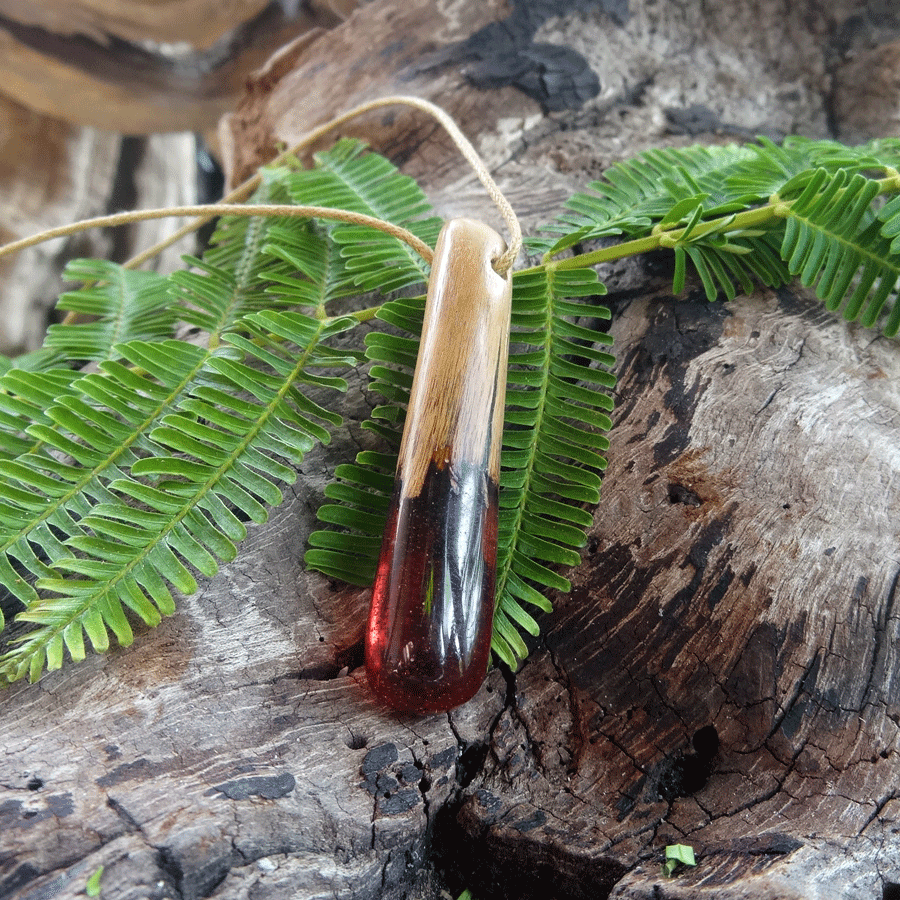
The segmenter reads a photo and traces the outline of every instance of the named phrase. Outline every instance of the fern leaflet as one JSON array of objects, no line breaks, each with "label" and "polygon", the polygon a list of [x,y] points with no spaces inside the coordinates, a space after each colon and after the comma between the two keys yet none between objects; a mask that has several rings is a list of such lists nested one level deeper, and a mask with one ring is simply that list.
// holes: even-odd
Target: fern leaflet
[{"label": "fern leaflet", "polygon": [[872,213],[872,203],[880,191],[880,183],[857,173],[850,178],[843,169],[830,176],[825,169],[818,169],[795,202],[786,211],[786,221],[781,253],[793,275],[797,275],[804,286],[814,286],[817,295],[831,311],[840,308],[844,318],[850,321],[858,319],[867,327],[873,327],[885,312],[884,332],[891,337],[900,329],[900,305],[896,301],[896,289],[900,273],[900,258],[891,257],[889,239],[881,234],[882,224]]},{"label": "fern leaflet", "polygon": [[168,280],[155,272],[130,270],[103,260],[80,259],[71,261],[62,275],[66,280],[83,282],[84,288],[61,295],[56,309],[77,313],[90,318],[89,323],[50,325],[44,346],[54,351],[58,360],[67,362],[96,361],[113,358],[113,346],[132,340],[161,340],[172,336],[177,317],[168,295]]}]

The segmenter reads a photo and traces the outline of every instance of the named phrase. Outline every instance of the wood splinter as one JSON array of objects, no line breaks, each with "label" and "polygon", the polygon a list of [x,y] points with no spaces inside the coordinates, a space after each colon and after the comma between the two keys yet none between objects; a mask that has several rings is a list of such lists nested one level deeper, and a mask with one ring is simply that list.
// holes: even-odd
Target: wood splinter
[{"label": "wood splinter", "polygon": [[499,275],[491,265],[506,249],[503,239],[486,225],[466,218],[445,223],[437,242],[428,289],[422,335],[398,461],[395,484],[375,579],[365,642],[365,664],[370,685],[378,697],[392,708],[416,713],[446,711],[470,699],[482,683],[489,663],[496,580],[499,469],[509,338],[511,278]]}]

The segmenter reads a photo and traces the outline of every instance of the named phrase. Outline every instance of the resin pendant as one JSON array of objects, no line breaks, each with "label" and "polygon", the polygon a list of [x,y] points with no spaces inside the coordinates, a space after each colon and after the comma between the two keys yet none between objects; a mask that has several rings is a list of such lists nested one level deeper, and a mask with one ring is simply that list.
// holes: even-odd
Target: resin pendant
[{"label": "resin pendant", "polygon": [[511,280],[496,274],[491,263],[506,249],[502,238],[490,228],[474,220],[458,219],[446,223],[437,242],[428,290],[421,341],[398,462],[395,484],[375,580],[365,643],[365,661],[369,682],[376,695],[395,709],[414,712],[446,711],[473,697],[485,676],[490,655],[496,574],[500,441],[502,433],[510,320]]}]

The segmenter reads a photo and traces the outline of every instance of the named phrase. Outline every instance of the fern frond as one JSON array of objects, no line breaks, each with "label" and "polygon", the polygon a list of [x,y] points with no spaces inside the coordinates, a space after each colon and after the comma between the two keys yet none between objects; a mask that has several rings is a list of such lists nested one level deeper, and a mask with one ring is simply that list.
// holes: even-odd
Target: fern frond
[{"label": "fern frond", "polygon": [[39,601],[32,583],[35,578],[48,578],[52,573],[45,561],[70,555],[63,542],[72,537],[86,534],[81,522],[95,505],[112,499],[107,485],[136,460],[138,447],[152,453],[155,447],[147,443],[144,432],[150,422],[177,401],[185,387],[199,373],[205,353],[199,348],[172,340],[158,345],[134,343],[129,352],[147,362],[152,354],[163,353],[167,364],[140,376],[116,360],[102,363],[101,372],[85,375],[54,396],[48,396],[45,416],[25,428],[32,445],[16,458],[0,461],[0,477],[4,482],[5,503],[0,508],[0,584],[28,608]]},{"label": "fern frond", "polygon": [[[537,624],[528,607],[547,610],[550,604],[541,590],[568,590],[568,582],[555,568],[574,565],[592,517],[581,504],[597,502],[607,440],[601,432],[608,428],[612,401],[606,391],[615,381],[608,370],[613,360],[605,348],[611,338],[578,321],[581,317],[608,318],[608,311],[587,301],[605,291],[592,270],[516,273],[513,291],[513,320],[501,478],[497,597],[492,647],[497,657],[513,666],[528,653],[519,631],[537,633]],[[363,451],[354,465],[341,465],[336,471],[336,481],[325,489],[328,502],[319,509],[319,521],[335,527],[312,534],[306,565],[351,583],[372,584],[393,484],[396,456]],[[415,297],[383,304],[378,316],[411,336],[374,332],[367,336],[367,356],[372,362],[370,387],[390,402],[375,410],[368,426],[397,446],[416,357],[416,338],[421,328],[424,299]]]},{"label": "fern frond", "polygon": [[606,292],[593,269],[548,270],[525,273],[514,279],[513,327],[501,478],[501,512],[498,563],[498,599],[495,612],[494,653],[512,667],[528,654],[518,630],[537,634],[537,625],[527,608],[550,609],[543,589],[569,591],[570,584],[551,567],[576,565],[591,517],[581,504],[597,504],[608,441],[602,433],[611,426],[612,399],[607,392],[616,382],[610,370],[614,360],[606,348],[613,342],[609,335],[578,320],[610,318],[608,310],[589,301]]},{"label": "fern frond", "polygon": [[56,308],[93,318],[89,323],[50,325],[44,347],[58,354],[58,358],[69,363],[105,360],[112,358],[114,345],[133,340],[156,340],[171,337],[177,317],[168,295],[168,280],[155,272],[131,270],[105,260],[77,259],[68,263],[63,273],[64,280],[82,282],[85,287],[62,294]]},{"label": "fern frond", "polygon": [[891,255],[890,242],[882,233],[883,225],[873,214],[872,203],[882,189],[879,182],[858,173],[851,177],[841,168],[832,176],[824,169],[818,169],[795,202],[785,209],[786,220],[781,252],[791,273],[798,276],[805,286],[814,287],[817,295],[830,310],[840,310],[847,321],[859,320],[867,327],[872,327],[885,315],[884,334],[895,336],[900,325],[900,306],[896,301],[897,282],[900,277],[900,257]]},{"label": "fern frond", "polygon": [[[270,506],[281,501],[279,484],[292,480],[301,456],[314,442],[326,440],[338,417],[311,399],[310,393],[344,388],[330,370],[356,363],[354,353],[329,349],[326,341],[358,320],[329,318],[324,311],[331,299],[360,291],[356,283],[390,288],[424,281],[428,266],[393,237],[370,259],[334,239],[340,227],[301,220],[222,218],[204,259],[185,258],[190,268],[166,279],[101,263],[78,263],[70,273],[91,284],[65,300],[70,308],[101,317],[89,326],[58,326],[53,343],[69,355],[100,360],[98,373],[49,372],[33,377],[11,369],[0,378],[0,443],[5,451],[0,476],[5,483],[0,510],[0,582],[24,608],[16,620],[37,625],[0,659],[0,678],[10,680],[59,666],[65,649],[76,659],[84,657],[85,635],[96,650],[108,646],[110,630],[123,645],[132,639],[126,609],[151,626],[172,607],[172,589],[188,592],[195,587],[195,573],[212,574],[222,559],[232,559],[246,520],[263,521]],[[408,226],[433,243],[438,224],[418,187],[382,159],[363,155],[359,144],[349,142],[319,156],[312,175],[283,167],[267,171],[255,200],[282,202],[312,186],[317,204],[361,209]],[[208,334],[209,349],[163,339],[176,316]],[[312,315],[277,310],[300,305]],[[116,336],[150,338],[114,343]],[[363,248],[369,255],[382,236]]]},{"label": "fern frond", "polygon": [[900,163],[900,142],[896,139],[879,139],[854,147],[845,145],[837,141],[792,136],[786,138],[781,148],[781,154],[792,160],[788,167],[791,177],[776,185],[765,196],[777,193],[781,199],[790,199],[799,195],[804,189],[809,178],[819,169],[823,169],[831,176],[843,171],[848,178],[858,174],[870,176],[892,175]]},{"label": "fern frond", "polygon": [[[203,260],[185,255],[184,261],[193,268],[173,273],[170,277],[170,291],[172,299],[177,305],[180,318],[187,323],[209,334],[211,344],[215,345],[222,334],[236,327],[244,316],[278,305],[277,299],[266,292],[267,283],[262,272],[272,263],[262,250],[272,229],[286,221],[275,218],[241,217],[223,217],[219,222]],[[254,196],[254,202],[271,202],[282,197],[283,192],[279,184],[270,178],[265,180]]]},{"label": "fern frond", "polygon": [[817,169],[823,169],[830,175],[842,170],[849,175],[888,171],[897,164],[898,148],[895,141],[875,141],[856,147],[849,147],[832,140],[817,140],[796,136],[788,136],[780,146],[765,137],[758,138],[757,143],[746,145],[755,155],[726,176],[729,191],[763,202],[776,194],[783,200],[797,198]]},{"label": "fern frond", "polygon": [[738,285],[745,293],[751,293],[756,282],[772,288],[778,287],[790,280],[790,271],[781,256],[779,236],[776,230],[772,229],[746,233],[739,231],[728,232],[723,229],[696,236],[688,231],[671,242],[675,257],[672,293],[679,294],[684,288],[686,273],[686,260],[690,260],[699,276],[707,299],[712,302],[722,295],[729,300],[736,298]]},{"label": "fern frond", "polygon": [[679,203],[701,204],[705,218],[722,215],[745,208],[745,196],[728,188],[728,177],[754,156],[752,149],[735,145],[721,146],[654,149],[643,153],[631,160],[617,163],[605,171],[603,179],[589,183],[592,193],[576,193],[566,203],[567,211],[540,230],[560,235],[551,239],[528,239],[529,249],[554,255],[580,242],[621,234],[631,236],[647,234],[653,226],[669,216]]},{"label": "fern frond", "polygon": [[320,226],[311,222],[272,226],[269,232],[269,241],[261,250],[270,261],[264,272],[264,277],[271,284],[266,289],[267,293],[277,296],[280,302],[300,309],[314,316],[324,316],[332,300],[359,292],[348,282],[340,254],[340,248],[331,238],[331,226]]},{"label": "fern frond", "polygon": [[[290,172],[285,179],[286,188],[294,203],[335,207],[374,216],[405,228],[433,247],[442,223],[433,213],[430,202],[413,179],[400,173],[390,162],[377,154],[365,153],[365,145],[355,140],[342,140],[326,154],[317,154],[315,168]],[[387,234],[357,225],[338,223],[330,227],[331,238],[340,247],[348,282],[359,291],[378,291],[385,293],[427,282],[428,265],[407,245]]]},{"label": "fern frond", "polygon": [[655,149],[644,152],[633,159],[617,163],[605,171],[602,179],[589,183],[590,193],[577,193],[566,202],[567,211],[541,230],[558,234],[559,238],[530,240],[530,248],[555,255],[577,243],[618,234],[634,237],[650,234],[655,226],[683,223],[696,207],[701,207],[701,222],[751,208],[777,194],[782,201],[797,198],[818,168],[832,175],[842,170],[848,175],[876,172],[892,173],[900,159],[900,140],[879,140],[852,149],[834,141],[790,137],[780,146],[762,137],[756,144]]},{"label": "fern frond", "polygon": [[[30,515],[26,528],[6,543],[6,556],[33,571],[43,597],[17,594],[28,605],[16,620],[37,625],[0,659],[0,676],[10,681],[60,666],[64,646],[75,660],[84,657],[84,633],[97,651],[107,648],[110,630],[122,646],[133,640],[126,609],[151,626],[173,609],[172,588],[187,593],[197,589],[192,569],[211,576],[221,560],[232,559],[245,530],[241,517],[264,522],[268,507],[281,501],[279,483],[294,481],[297,463],[313,444],[330,438],[326,427],[341,419],[302,393],[298,385],[344,390],[344,382],[330,371],[356,363],[354,355],[331,349],[323,342],[357,323],[352,319],[318,321],[297,313],[268,312],[246,317],[246,335],[228,334],[227,342],[213,352],[172,341],[161,344],[131,343],[118,348],[122,358],[145,374],[109,362],[101,374],[85,377],[87,397],[103,398],[98,409],[78,399],[78,415],[62,403],[49,412],[61,429],[39,429],[53,448],[69,455],[83,468],[56,463],[52,457],[23,458],[0,469],[16,490],[16,510],[3,509],[4,531]],[[52,570],[28,557],[24,549],[36,540],[56,543]],[[124,420],[122,395],[139,387],[147,408]],[[152,421],[152,430],[134,427],[134,417]]]},{"label": "fern frond", "polygon": [[631,240],[559,262],[564,267],[594,264],[659,248],[674,250],[673,292],[683,290],[689,261],[698,275],[708,299],[735,298],[738,288],[748,293],[756,282],[777,287],[798,274],[803,285],[812,286],[830,310],[842,309],[844,317],[872,327],[881,322],[884,334],[894,336],[900,327],[896,298],[900,243],[900,204],[893,200],[883,205],[882,194],[900,191],[900,141],[883,139],[853,149],[834,142],[790,138],[781,147],[765,139],[748,146],[652,151],[610,168],[602,181],[592,183],[593,194],[576,194],[568,203],[570,210],[547,228],[563,236],[533,244],[551,255],[590,239],[625,233]]}]

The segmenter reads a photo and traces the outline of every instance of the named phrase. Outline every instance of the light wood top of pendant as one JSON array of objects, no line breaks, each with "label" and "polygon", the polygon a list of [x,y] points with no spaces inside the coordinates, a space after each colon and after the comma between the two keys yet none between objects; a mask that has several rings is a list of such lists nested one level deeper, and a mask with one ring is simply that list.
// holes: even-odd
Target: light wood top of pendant
[{"label": "light wood top of pendant", "polygon": [[431,460],[440,466],[462,462],[485,466],[495,481],[499,476],[499,455],[503,421],[512,279],[499,276],[491,264],[505,249],[505,242],[492,228],[471,219],[453,219],[444,226],[437,242],[428,291],[422,335],[398,464],[405,496],[418,496]]}]

